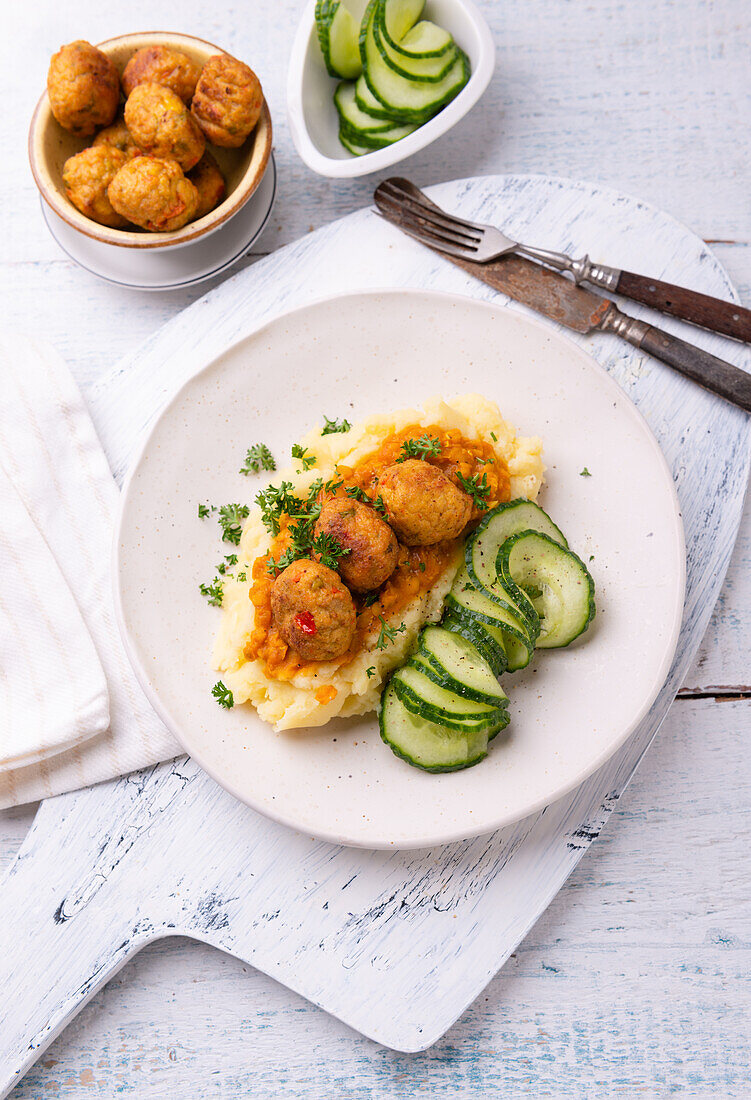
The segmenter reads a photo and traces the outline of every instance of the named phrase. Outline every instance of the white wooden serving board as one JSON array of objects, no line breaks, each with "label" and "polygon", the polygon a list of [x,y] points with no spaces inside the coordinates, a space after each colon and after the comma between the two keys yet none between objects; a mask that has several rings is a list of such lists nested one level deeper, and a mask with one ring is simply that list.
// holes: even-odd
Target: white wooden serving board
[{"label": "white wooden serving board", "polygon": [[[549,902],[601,829],[656,732],[701,640],[727,566],[739,524],[750,461],[751,428],[746,416],[609,336],[580,341],[623,386],[644,414],[666,453],[682,504],[688,551],[687,601],[676,661],[653,710],[627,744],[577,791],[528,819],[492,835],[427,851],[371,852],[333,847],[267,821],[226,794],[185,757],[106,784],[45,802],[1,887],[5,918],[0,928],[0,1095],[5,1094],[73,1015],[130,956],[151,940],[178,933],[208,942],[251,963],[380,1043],[402,1051],[420,1050],[435,1042],[490,980]],[[114,470],[121,477],[140,433],[180,382],[220,351],[275,314],[328,294],[363,287],[417,286],[504,300],[363,210],[286,247],[217,288],[175,319],[95,389],[92,410]],[[497,221],[523,240],[592,257],[738,300],[727,277],[704,243],[665,214],[615,192],[545,177],[511,176],[456,181],[430,189],[435,200],[480,221]],[[747,349],[667,319],[663,325],[748,368]]]}]

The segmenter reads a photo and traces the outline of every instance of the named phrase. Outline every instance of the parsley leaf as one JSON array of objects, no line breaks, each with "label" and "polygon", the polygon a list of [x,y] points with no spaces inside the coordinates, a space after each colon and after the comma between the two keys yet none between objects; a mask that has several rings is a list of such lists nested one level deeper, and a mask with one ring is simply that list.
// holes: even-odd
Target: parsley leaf
[{"label": "parsley leaf", "polygon": [[363,603],[363,607],[365,608],[369,607],[373,604],[378,600],[379,596],[377,592],[372,592],[365,596]]},{"label": "parsley leaf", "polygon": [[387,513],[387,509],[382,497],[379,493],[376,498],[372,503],[375,510],[380,512],[385,515]]},{"label": "parsley leaf", "polygon": [[484,472],[481,479],[478,473],[467,479],[461,473],[457,473],[457,478],[461,486],[472,498],[474,506],[480,510],[487,510],[488,506],[486,499],[490,491],[490,487],[487,481],[487,474]]},{"label": "parsley leaf", "polygon": [[198,517],[202,519],[207,518],[210,514],[211,509],[208,505],[204,504],[198,504]]},{"label": "parsley leaf", "polygon": [[231,709],[234,705],[234,700],[232,691],[220,680],[213,686],[211,694],[224,709]]},{"label": "parsley leaf", "polygon": [[490,435],[491,437],[494,442],[497,442],[497,435],[492,431],[491,430]]},{"label": "parsley leaf", "polygon": [[221,579],[217,576],[210,585],[202,584],[199,587],[201,594],[207,598],[210,605],[215,606],[222,606],[223,592]]},{"label": "parsley leaf", "polygon": [[376,675],[376,670],[375,666],[370,666],[366,671],[368,678],[371,678]]},{"label": "parsley leaf", "polygon": [[238,561],[238,556],[233,553],[225,556],[225,561],[228,566],[232,567],[236,565]]},{"label": "parsley leaf", "polygon": [[403,621],[398,628],[394,628],[387,625],[383,616],[379,616],[381,627],[375,648],[380,650],[384,650],[391,644],[395,642],[397,635],[404,633],[406,630],[406,625]]},{"label": "parsley leaf", "polygon": [[335,570],[338,564],[339,559],[351,553],[351,549],[343,546],[336,536],[325,533],[321,533],[311,541],[311,548],[319,557],[321,564]]},{"label": "parsley leaf", "polygon": [[282,514],[306,513],[307,509],[306,502],[292,493],[293,483],[284,481],[279,487],[271,485],[257,494],[255,500],[261,510],[263,523],[272,536],[278,535],[280,528],[280,518]]},{"label": "parsley leaf", "polygon": [[303,447],[299,444],[293,444],[291,451],[291,455],[293,459],[300,459],[302,466],[302,470],[305,471],[316,465],[317,460],[315,456],[307,454],[308,449]]},{"label": "parsley leaf", "polygon": [[365,492],[358,486],[353,486],[345,489],[345,494],[351,498],[364,503],[371,504],[372,502]]},{"label": "parsley leaf", "polygon": [[351,429],[351,425],[349,421],[345,419],[338,421],[335,419],[330,420],[324,413],[325,425],[321,432],[322,436],[347,432]]},{"label": "parsley leaf", "polygon": [[238,504],[223,505],[219,510],[219,522],[223,532],[222,540],[239,546],[242,531],[242,522],[249,514],[249,506]]},{"label": "parsley leaf", "polygon": [[268,447],[264,444],[254,444],[247,451],[245,463],[240,469],[240,473],[246,475],[260,472],[261,470],[270,471],[276,470],[276,462]]},{"label": "parsley leaf", "polygon": [[588,477],[592,476],[590,472],[587,468],[586,465],[580,472],[580,476],[584,477]]},{"label": "parsley leaf", "polygon": [[240,571],[236,576],[236,580],[239,582],[245,582],[247,578],[246,571]]},{"label": "parsley leaf", "polygon": [[424,434],[416,439],[408,439],[402,443],[400,455],[394,460],[398,463],[403,462],[410,458],[416,458],[425,460],[429,457],[435,457],[441,453],[441,445],[439,439]]}]

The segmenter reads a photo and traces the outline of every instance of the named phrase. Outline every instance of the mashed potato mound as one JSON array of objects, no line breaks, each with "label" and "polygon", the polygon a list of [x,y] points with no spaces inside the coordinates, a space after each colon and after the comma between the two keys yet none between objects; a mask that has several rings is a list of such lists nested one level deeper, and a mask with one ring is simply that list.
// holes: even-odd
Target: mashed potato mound
[{"label": "mashed potato mound", "polygon": [[[260,660],[246,660],[245,651],[253,625],[254,607],[249,597],[252,563],[268,552],[270,541],[258,508],[254,508],[246,520],[238,552],[238,564],[224,582],[221,623],[214,647],[212,664],[233,693],[235,704],[251,702],[261,718],[278,730],[322,726],[334,717],[360,715],[377,709],[384,681],[392,670],[405,662],[423,625],[441,619],[444,598],[454,579],[460,559],[448,566],[435,585],[393,616],[388,625],[407,627],[383,652],[375,648],[376,638],[344,666],[336,662],[321,664],[286,681],[268,677]],[[292,467],[278,472],[277,479],[292,482],[295,493],[304,497],[316,477],[332,478],[336,463],[352,467],[377,450],[385,438],[412,424],[458,429],[464,437],[487,441],[508,466],[512,497],[536,499],[543,481],[542,440],[517,436],[514,428],[502,418],[498,405],[477,394],[467,394],[447,399],[436,398],[426,402],[422,410],[410,408],[367,418],[345,432],[322,436],[318,426],[299,442],[317,457],[316,467],[303,473]]]}]

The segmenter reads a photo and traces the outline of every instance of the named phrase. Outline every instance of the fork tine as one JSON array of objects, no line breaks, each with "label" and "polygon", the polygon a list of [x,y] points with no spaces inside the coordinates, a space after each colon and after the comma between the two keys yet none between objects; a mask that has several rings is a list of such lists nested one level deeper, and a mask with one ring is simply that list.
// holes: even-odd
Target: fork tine
[{"label": "fork tine", "polygon": [[421,228],[413,227],[411,223],[391,218],[387,213],[381,210],[381,216],[386,220],[397,226],[404,233],[420,243],[429,247],[435,248],[442,252],[466,259],[471,259],[474,252],[463,245],[456,245]]},{"label": "fork tine", "polygon": [[482,233],[476,230],[467,230],[461,222],[455,220],[450,216],[408,198],[389,194],[376,196],[376,205],[380,207],[388,203],[394,208],[410,215],[415,221],[419,221],[450,233],[461,242],[473,243],[476,247],[482,241]]},{"label": "fork tine", "polygon": [[455,215],[446,213],[434,204],[414,185],[407,180],[396,176],[380,183],[375,192],[376,204],[383,196],[412,208],[426,219],[443,222],[445,227],[464,232],[468,236],[481,239],[485,231],[485,227],[477,223],[470,222]]},{"label": "fork tine", "polygon": [[463,248],[471,253],[476,252],[482,241],[482,236],[468,236],[461,228],[457,229],[447,220],[433,220],[425,217],[422,213],[399,201],[393,201],[389,198],[384,201],[383,197],[377,204],[379,210],[389,216],[389,220],[400,226],[409,223],[415,232],[430,235],[435,239],[450,243]]}]

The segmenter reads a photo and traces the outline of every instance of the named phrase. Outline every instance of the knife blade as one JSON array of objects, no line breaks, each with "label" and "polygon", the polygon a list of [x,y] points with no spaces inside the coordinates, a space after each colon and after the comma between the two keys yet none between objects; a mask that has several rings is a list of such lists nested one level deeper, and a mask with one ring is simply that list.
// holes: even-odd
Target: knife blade
[{"label": "knife blade", "polygon": [[[582,334],[597,332],[614,334],[672,367],[693,381],[746,411],[751,413],[751,375],[740,369],[673,335],[624,313],[610,300],[573,283],[557,272],[519,256],[509,255],[495,261],[479,263],[448,254],[421,240],[424,246],[500,292],[558,323]],[[383,209],[379,215],[401,229],[400,222]]]}]

